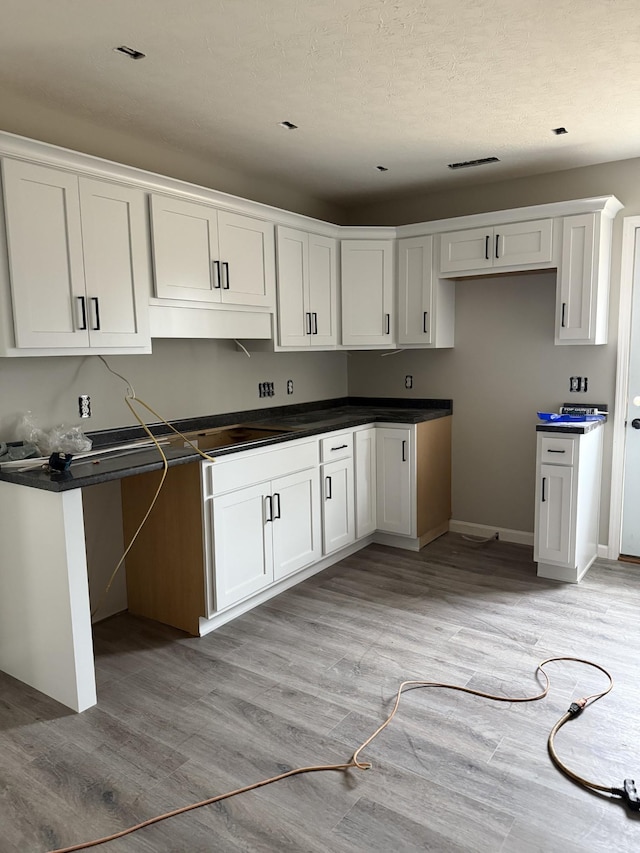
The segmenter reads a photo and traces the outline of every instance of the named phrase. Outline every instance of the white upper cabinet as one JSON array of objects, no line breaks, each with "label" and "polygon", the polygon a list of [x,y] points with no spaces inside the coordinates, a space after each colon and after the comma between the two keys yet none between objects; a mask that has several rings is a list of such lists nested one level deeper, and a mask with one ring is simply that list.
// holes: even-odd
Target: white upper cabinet
[{"label": "white upper cabinet", "polygon": [[390,240],[342,240],[341,245],[342,336],[343,345],[354,348],[394,347],[393,292],[393,262],[394,242]]},{"label": "white upper cabinet", "polygon": [[538,221],[511,223],[490,227],[476,228],[442,234],[440,240],[440,274],[445,275],[505,267],[520,267],[539,268],[552,265],[552,245],[553,219],[543,219]]},{"label": "white upper cabinet", "polygon": [[273,307],[275,291],[274,224],[253,217],[217,210],[213,207],[175,197],[151,194],[150,198],[152,238],[155,282],[155,294],[158,298],[241,305]]},{"label": "white upper cabinet", "polygon": [[588,213],[563,218],[562,226],[562,255],[558,275],[556,326],[556,344],[603,344],[607,342],[609,278],[612,220],[602,218],[600,213]]},{"label": "white upper cabinet", "polygon": [[426,236],[398,240],[398,344],[403,346],[412,345],[423,347],[452,347],[454,340],[454,285],[452,281],[435,278],[433,268],[433,236]]},{"label": "white upper cabinet", "polygon": [[280,348],[315,348],[334,349],[337,343],[337,241],[334,239],[279,226],[277,232],[278,341]]},{"label": "white upper cabinet", "polygon": [[4,159],[2,165],[15,345],[17,349],[64,351],[150,351],[147,302],[150,279],[145,201],[142,191],[27,162]]}]

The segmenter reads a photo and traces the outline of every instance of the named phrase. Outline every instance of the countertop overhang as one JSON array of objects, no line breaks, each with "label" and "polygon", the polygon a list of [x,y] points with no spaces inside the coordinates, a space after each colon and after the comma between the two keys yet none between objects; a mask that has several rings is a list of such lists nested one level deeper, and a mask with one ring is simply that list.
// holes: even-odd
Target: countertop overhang
[{"label": "countertop overhang", "polygon": [[[452,401],[447,399],[354,398],[348,397],[331,400],[176,420],[171,420],[172,426],[184,433],[226,426],[240,422],[262,424],[284,429],[282,434],[219,448],[207,452],[216,458],[260,447],[264,447],[324,433],[374,423],[394,423],[413,424],[452,415]],[[162,469],[163,463],[156,447],[114,454],[72,462],[69,472],[58,473],[39,468],[23,471],[0,471],[0,481],[56,492],[86,487]],[[144,430],[137,426],[88,433],[95,450],[111,448],[146,437]],[[200,455],[190,447],[162,447],[170,467],[202,460]],[[148,425],[155,437],[166,437],[171,433],[163,422]]]}]

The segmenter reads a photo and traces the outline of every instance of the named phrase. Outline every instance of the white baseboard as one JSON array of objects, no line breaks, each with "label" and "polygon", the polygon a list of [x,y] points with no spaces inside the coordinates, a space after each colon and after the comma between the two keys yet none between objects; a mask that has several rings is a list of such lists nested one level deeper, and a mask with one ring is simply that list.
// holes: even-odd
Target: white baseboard
[{"label": "white baseboard", "polygon": [[491,526],[461,521],[451,519],[449,525],[450,532],[452,532],[482,538],[492,538],[497,532],[499,540],[519,544],[533,546],[534,542],[534,536],[533,532],[520,531],[496,526]]}]

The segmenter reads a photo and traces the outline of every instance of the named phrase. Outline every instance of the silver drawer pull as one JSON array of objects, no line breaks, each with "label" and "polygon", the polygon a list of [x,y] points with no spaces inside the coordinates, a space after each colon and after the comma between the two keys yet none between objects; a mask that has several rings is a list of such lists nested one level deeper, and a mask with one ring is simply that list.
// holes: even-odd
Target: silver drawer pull
[{"label": "silver drawer pull", "polygon": [[343,444],[336,447],[332,447],[331,450],[332,451],[336,451],[342,449],[348,448],[348,446],[347,444]]}]

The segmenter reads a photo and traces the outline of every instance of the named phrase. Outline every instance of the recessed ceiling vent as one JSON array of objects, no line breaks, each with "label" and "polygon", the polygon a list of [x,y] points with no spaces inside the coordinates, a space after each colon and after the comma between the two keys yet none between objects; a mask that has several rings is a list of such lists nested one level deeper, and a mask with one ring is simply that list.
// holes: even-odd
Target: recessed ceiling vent
[{"label": "recessed ceiling vent", "polygon": [[490,157],[448,164],[448,168],[455,170],[465,168],[480,166],[491,163],[499,162],[499,158],[493,156]]},{"label": "recessed ceiling vent", "polygon": [[124,45],[117,47],[113,50],[122,54],[132,59],[137,60],[145,58],[145,54],[137,50]]}]

